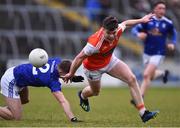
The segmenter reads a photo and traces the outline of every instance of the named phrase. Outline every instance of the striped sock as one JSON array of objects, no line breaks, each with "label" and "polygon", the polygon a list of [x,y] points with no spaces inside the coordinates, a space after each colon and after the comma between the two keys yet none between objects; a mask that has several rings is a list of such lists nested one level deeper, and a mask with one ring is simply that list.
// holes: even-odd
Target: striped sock
[{"label": "striped sock", "polygon": [[143,115],[146,109],[144,105],[145,104],[141,104],[136,106],[139,111],[140,116],[144,116]]}]

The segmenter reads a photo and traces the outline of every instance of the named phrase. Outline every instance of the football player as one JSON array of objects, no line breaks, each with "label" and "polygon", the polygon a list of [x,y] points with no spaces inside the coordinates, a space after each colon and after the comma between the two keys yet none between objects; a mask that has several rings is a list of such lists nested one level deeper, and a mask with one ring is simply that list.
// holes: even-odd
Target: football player
[{"label": "football player", "polygon": [[130,69],[124,62],[120,60],[114,55],[113,56],[113,52],[118,43],[118,41],[125,28],[139,23],[145,23],[150,21],[150,19],[153,15],[154,14],[149,14],[139,19],[127,20],[119,24],[118,25],[118,20],[117,18],[112,16],[106,17],[103,21],[103,26],[95,33],[90,36],[86,45],[83,49],[75,58],[72,63],[69,73],[64,76],[64,78],[66,82],[73,77],[76,71],[83,62],[84,69],[84,73],[88,79],[89,86],[85,87],[82,91],[79,92],[80,104],[83,110],[88,111],[86,112],[90,111],[90,107],[88,99],[90,97],[99,95],[100,90],[101,86],[101,78],[103,73],[106,73],[127,83],[129,86],[132,97],[136,100],[137,103],[136,106],[143,122],[145,122],[153,118],[157,115],[158,111],[151,112],[147,110],[146,109],[140,91],[138,83],[135,76]]},{"label": "football player", "polygon": [[[145,93],[150,85],[151,81],[161,76],[164,83],[167,83],[168,79],[169,71],[167,70],[159,70],[158,67],[163,61],[165,57],[166,53],[166,48],[171,51],[174,51],[176,42],[176,31],[174,27],[173,23],[171,20],[164,16],[166,11],[166,3],[162,1],[159,1],[154,4],[153,11],[155,15],[156,16],[153,16],[151,21],[146,23],[142,23],[135,26],[132,30],[133,35],[134,35],[140,39],[144,42],[144,47],[143,62],[145,66],[144,72],[143,75],[143,80],[141,86],[141,91],[143,98],[145,94]],[[166,39],[167,39],[170,34],[170,43],[166,43]]]},{"label": "football player", "polygon": [[[1,79],[1,92],[4,97],[7,106],[5,107],[0,107],[0,117],[7,120],[20,120],[22,117],[22,104],[25,104],[29,102],[28,95],[28,90],[27,86],[42,87],[48,87],[51,91],[52,94],[56,99],[62,107],[66,115],[71,122],[78,122],[79,120],[74,115],[71,110],[69,102],[67,100],[61,91],[61,84],[59,80],[59,78],[69,72],[70,67],[71,65],[71,61],[69,60],[62,60],[59,58],[50,58],[47,63],[43,66],[39,68],[32,66],[33,65],[29,63],[27,64],[22,64],[15,67],[9,68],[4,74]],[[85,79],[81,76],[73,76],[71,80],[71,81],[76,82],[81,82]]]}]

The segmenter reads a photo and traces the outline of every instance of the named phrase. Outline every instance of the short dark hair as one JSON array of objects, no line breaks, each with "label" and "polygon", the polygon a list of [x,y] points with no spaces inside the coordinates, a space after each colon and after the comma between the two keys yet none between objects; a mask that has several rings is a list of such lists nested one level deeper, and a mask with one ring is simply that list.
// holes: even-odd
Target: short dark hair
[{"label": "short dark hair", "polygon": [[70,69],[72,62],[71,60],[62,60],[62,62],[58,65],[58,69],[63,71],[64,73],[68,73]]},{"label": "short dark hair", "polygon": [[162,0],[161,0],[159,1],[158,1],[153,4],[153,8],[154,8],[158,5],[160,4],[164,4],[166,7],[166,2]]},{"label": "short dark hair", "polygon": [[106,17],[103,21],[103,27],[108,30],[111,31],[116,30],[114,29],[118,28],[118,19],[117,18],[112,16],[110,16]]}]

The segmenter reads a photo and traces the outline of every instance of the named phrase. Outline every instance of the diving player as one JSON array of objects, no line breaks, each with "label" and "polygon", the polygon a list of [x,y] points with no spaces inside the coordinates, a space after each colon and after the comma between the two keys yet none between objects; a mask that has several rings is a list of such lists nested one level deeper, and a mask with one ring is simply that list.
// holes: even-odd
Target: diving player
[{"label": "diving player", "polygon": [[[22,104],[24,104],[28,102],[28,93],[27,86],[42,87],[48,87],[51,91],[53,95],[62,107],[63,108],[66,115],[71,122],[77,122],[79,121],[74,115],[71,110],[69,103],[61,91],[61,84],[59,80],[59,78],[63,75],[68,72],[71,65],[71,61],[67,60],[63,60],[63,61],[59,58],[50,58],[46,64],[42,67],[38,68],[32,66],[32,64],[22,64],[18,66],[10,68],[5,72],[1,79],[1,92],[4,97],[7,106],[5,107],[0,107],[0,117],[7,120],[20,120],[22,117]],[[77,82],[81,82],[83,81],[83,77],[79,76],[74,76],[72,80],[73,81]]]}]

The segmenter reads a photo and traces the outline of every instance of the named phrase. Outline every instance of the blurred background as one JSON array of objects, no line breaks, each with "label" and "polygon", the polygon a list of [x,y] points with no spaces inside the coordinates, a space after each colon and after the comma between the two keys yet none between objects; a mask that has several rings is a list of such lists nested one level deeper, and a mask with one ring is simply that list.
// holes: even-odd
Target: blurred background
[{"label": "blurred background", "polygon": [[[0,77],[7,68],[23,62],[27,60],[29,52],[33,49],[39,47],[44,49],[48,52],[49,56],[59,56],[62,58],[66,58],[73,59],[86,44],[87,38],[90,35],[98,29],[105,16],[112,15],[118,17],[120,22],[128,19],[141,17],[150,12],[152,5],[157,0],[0,0],[0,71]],[[128,64],[136,75],[139,80],[141,80],[143,68],[141,54],[142,56],[142,43],[130,34],[131,28],[125,31],[120,39],[119,44],[115,52],[117,56]],[[171,73],[169,85],[180,86],[180,38],[178,35],[178,39],[175,53],[167,53],[167,57],[164,64],[159,68],[170,69]],[[179,36],[180,30],[180,0],[166,0],[168,7],[166,16],[173,21]],[[114,78],[110,83],[119,84]],[[157,86],[160,80],[158,80],[153,83]],[[104,83],[110,84],[105,81]]]}]

